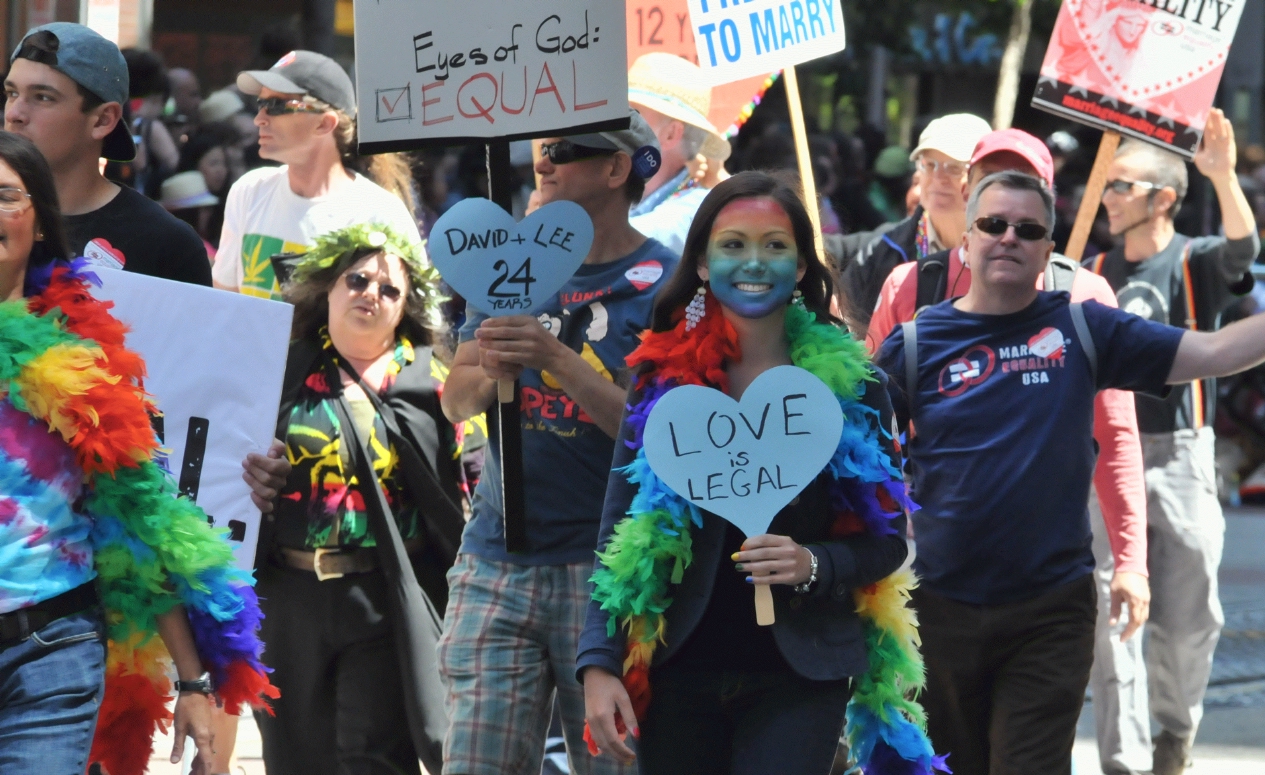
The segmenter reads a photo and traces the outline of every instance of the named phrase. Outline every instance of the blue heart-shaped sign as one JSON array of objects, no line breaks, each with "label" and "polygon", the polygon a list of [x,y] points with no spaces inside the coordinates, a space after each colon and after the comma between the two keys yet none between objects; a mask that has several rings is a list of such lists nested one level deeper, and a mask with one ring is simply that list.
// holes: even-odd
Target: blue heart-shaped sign
[{"label": "blue heart-shaped sign", "polygon": [[843,414],[837,399],[820,379],[795,365],[770,368],[750,384],[739,403],[716,389],[686,385],[669,390],[656,404],[647,421],[643,438],[646,458],[654,473],[681,497],[730,521],[748,537],[765,534],[772,519],[825,468],[836,450],[843,430]]},{"label": "blue heart-shaped sign", "polygon": [[446,282],[475,308],[493,317],[529,314],[549,302],[574,274],[589,252],[593,237],[592,223],[585,210],[573,201],[558,201],[543,206],[519,223],[501,207],[484,198],[471,198],[460,201],[439,218],[431,230],[427,247],[431,260]]}]

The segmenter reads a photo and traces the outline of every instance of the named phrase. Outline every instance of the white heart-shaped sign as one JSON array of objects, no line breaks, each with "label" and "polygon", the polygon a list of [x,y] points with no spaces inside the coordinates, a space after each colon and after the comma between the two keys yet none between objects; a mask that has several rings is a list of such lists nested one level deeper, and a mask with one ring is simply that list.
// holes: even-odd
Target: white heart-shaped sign
[{"label": "white heart-shaped sign", "polygon": [[838,446],[844,423],[841,407],[829,388],[809,371],[793,366],[778,366],[763,373],[745,390],[740,403],[715,389],[689,385],[674,388],[660,398],[648,417],[643,436],[645,456],[654,473],[682,498],[733,523],[748,537],[766,533],[771,520],[825,468]]},{"label": "white heart-shaped sign", "polygon": [[471,198],[460,201],[439,218],[431,230],[427,246],[431,260],[446,282],[472,306],[492,317],[530,314],[550,301],[574,274],[589,252],[593,237],[592,222],[581,205],[568,201],[557,201],[543,206],[519,223],[506,211],[487,199]]}]

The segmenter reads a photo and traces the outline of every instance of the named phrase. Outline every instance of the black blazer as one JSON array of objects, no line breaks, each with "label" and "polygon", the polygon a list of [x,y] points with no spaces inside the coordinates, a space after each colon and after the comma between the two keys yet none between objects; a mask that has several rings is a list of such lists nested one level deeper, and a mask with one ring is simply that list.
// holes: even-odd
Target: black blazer
[{"label": "black blazer", "polygon": [[[819,560],[818,582],[810,593],[799,596],[788,585],[772,585],[776,620],[771,629],[781,654],[796,673],[811,680],[835,680],[863,673],[869,668],[862,623],[854,608],[853,589],[879,581],[899,568],[907,556],[904,515],[891,522],[898,534],[883,536],[861,535],[840,540],[828,539],[833,518],[828,498],[829,473],[823,473],[773,519],[769,532],[788,536],[811,549]],[[685,571],[682,582],[669,591],[673,601],[666,612],[665,644],[654,651],[654,666],[670,658],[695,629],[706,610],[717,574],[729,560],[721,557],[726,522],[720,517],[703,511],[703,527],[693,537],[693,562]],[[591,600],[578,645],[577,676],[588,666],[598,666],[619,677],[622,673],[626,635],[621,626],[613,637],[607,635],[608,614]],[[637,489],[617,469],[633,461],[634,453],[625,442],[631,437],[625,420],[620,430],[606,496],[598,544],[599,551],[605,549],[616,523],[625,516]],[[886,388],[887,376],[875,368],[878,382],[866,383],[862,403],[879,410],[882,428],[892,428],[892,411]],[[900,464],[890,440],[885,449],[895,464]],[[631,406],[641,399],[634,390],[627,401]]]}]

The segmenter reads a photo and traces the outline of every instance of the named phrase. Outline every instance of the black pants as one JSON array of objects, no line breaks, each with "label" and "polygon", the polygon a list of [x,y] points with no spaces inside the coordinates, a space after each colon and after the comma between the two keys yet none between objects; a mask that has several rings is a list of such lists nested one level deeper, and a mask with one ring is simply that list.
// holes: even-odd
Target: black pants
[{"label": "black pants", "polygon": [[385,577],[379,571],[320,582],[313,573],[263,564],[259,571],[257,589],[264,615],[261,636],[265,644],[264,663],[275,670],[270,677],[282,694],[273,704],[276,716],[256,712],[263,742],[263,753],[268,775],[392,775],[421,773],[406,718],[398,660],[388,612]]},{"label": "black pants", "polygon": [[637,745],[639,772],[645,775],[829,775],[839,743],[851,690],[849,680],[817,682],[786,672],[752,673],[702,672],[672,669],[670,665],[651,672],[652,698]]},{"label": "black pants", "polygon": [[1069,775],[1077,723],[1092,663],[1097,598],[1091,574],[1034,599],[1012,604],[985,606],[963,604],[919,588],[913,592],[927,670],[927,687],[920,699],[928,715],[928,733],[937,753],[949,753],[948,763],[956,775]]}]

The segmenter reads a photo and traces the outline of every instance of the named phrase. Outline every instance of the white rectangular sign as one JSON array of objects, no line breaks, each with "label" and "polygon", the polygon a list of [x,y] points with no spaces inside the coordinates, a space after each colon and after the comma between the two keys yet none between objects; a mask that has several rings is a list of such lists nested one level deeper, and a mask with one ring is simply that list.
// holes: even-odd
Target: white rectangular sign
[{"label": "white rectangular sign", "polygon": [[288,304],[117,270],[94,268],[103,285],[93,290],[95,297],[114,302],[113,314],[131,328],[125,344],[144,358],[148,374],[144,385],[161,411],[161,447],[180,490],[204,509],[218,527],[229,528],[237,566],[246,570],[253,566],[261,516],[242,477],[242,462],[248,453],[266,451],[275,435],[293,308]]},{"label": "white rectangular sign", "polygon": [[358,128],[362,152],[404,150],[433,142],[493,138],[538,137],[625,125],[628,117],[624,0],[360,0],[355,3],[356,73],[359,115]]},{"label": "white rectangular sign", "polygon": [[689,0],[690,22],[694,32],[699,64],[710,83],[716,85],[768,73],[832,54],[845,48],[846,43],[841,0]]}]

